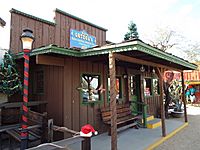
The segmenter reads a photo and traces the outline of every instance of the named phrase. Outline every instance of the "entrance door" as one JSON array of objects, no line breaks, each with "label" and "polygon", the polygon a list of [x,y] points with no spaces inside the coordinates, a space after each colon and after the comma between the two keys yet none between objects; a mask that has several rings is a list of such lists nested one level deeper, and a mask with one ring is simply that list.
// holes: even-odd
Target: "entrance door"
[{"label": "entrance door", "polygon": [[130,97],[131,99],[129,100],[133,101],[131,103],[131,108],[133,115],[138,115],[141,110],[140,109],[138,106],[137,102],[141,102],[141,96],[140,92],[141,94],[140,85],[140,75],[138,74],[136,75],[131,75],[129,76],[130,82],[129,81],[130,85],[129,84],[130,88]]}]

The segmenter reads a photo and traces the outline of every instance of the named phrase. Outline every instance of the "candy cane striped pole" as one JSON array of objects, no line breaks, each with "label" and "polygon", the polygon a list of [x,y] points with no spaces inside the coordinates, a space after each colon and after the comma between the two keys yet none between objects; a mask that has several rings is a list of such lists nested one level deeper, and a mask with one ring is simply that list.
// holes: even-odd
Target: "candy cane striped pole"
[{"label": "candy cane striped pole", "polygon": [[28,136],[27,125],[28,117],[27,119],[28,113],[28,106],[27,108],[28,102],[28,88],[29,72],[29,58],[30,50],[24,50],[24,60],[25,58],[24,63],[24,80],[23,97],[23,103],[22,110],[23,108],[22,120],[22,124],[21,128],[22,126],[21,137],[21,150],[23,150],[27,148],[28,144]]},{"label": "candy cane striped pole", "polygon": [[21,141],[21,150],[25,150],[28,146],[28,122],[28,92],[29,74],[29,56],[32,49],[32,45],[34,41],[33,31],[29,29],[24,29],[22,34],[21,37],[22,44],[24,53],[24,78],[23,95],[23,104],[22,108],[23,112],[22,116],[22,120]]}]

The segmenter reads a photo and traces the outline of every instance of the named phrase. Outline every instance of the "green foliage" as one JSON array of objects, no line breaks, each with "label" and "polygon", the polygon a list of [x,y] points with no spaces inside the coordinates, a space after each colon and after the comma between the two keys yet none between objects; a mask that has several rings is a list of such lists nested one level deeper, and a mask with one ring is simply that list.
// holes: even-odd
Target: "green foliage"
[{"label": "green foliage", "polygon": [[170,88],[170,96],[172,100],[172,102],[176,103],[175,104],[175,106],[174,110],[177,111],[181,112],[182,110],[181,106],[182,108],[181,94],[182,96],[182,87],[180,83],[177,81],[175,80],[171,83]]},{"label": "green foliage", "polygon": [[128,26],[128,31],[124,36],[124,40],[138,39],[139,37],[137,30],[137,28],[136,24],[131,21],[129,25]]},{"label": "green foliage", "polygon": [[13,58],[12,57],[9,53],[5,53],[3,60],[3,61],[0,65],[0,92],[8,95],[8,96],[12,95],[17,92],[21,90],[22,89],[22,85],[20,79],[20,77],[16,69],[16,65]]}]

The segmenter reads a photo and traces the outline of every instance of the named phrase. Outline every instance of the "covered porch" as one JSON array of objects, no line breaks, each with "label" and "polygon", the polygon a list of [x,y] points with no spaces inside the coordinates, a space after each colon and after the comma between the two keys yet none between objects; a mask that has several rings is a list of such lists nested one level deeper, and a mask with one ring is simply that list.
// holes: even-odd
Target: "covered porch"
[{"label": "covered porch", "polygon": [[[61,69],[61,73],[63,76],[61,81],[64,83],[64,89],[70,89],[69,96],[65,93],[63,93],[63,109],[59,114],[63,114],[63,125],[73,130],[80,131],[80,127],[85,124],[88,123],[92,124],[98,130],[105,127],[100,116],[99,109],[103,107],[110,107],[111,115],[111,137],[108,138],[106,142],[111,141],[110,144],[113,150],[120,146],[119,142],[124,140],[118,140],[121,133],[117,134],[117,117],[116,108],[119,103],[128,104],[132,101],[133,96],[136,94],[137,102],[148,106],[147,112],[150,114],[160,114],[162,122],[162,127],[151,131],[159,131],[159,136],[161,135],[164,137],[174,129],[172,124],[172,130],[167,125],[167,121],[165,119],[165,115],[163,99],[164,99],[163,88],[163,83],[164,71],[171,70],[175,70],[181,72],[182,80],[182,87],[184,87],[183,72],[183,70],[192,70],[196,68],[196,65],[190,63],[180,58],[155,48],[139,40],[135,40],[122,43],[107,45],[100,47],[78,51],[57,47],[52,45],[34,50],[31,55],[36,55],[36,65],[44,65],[59,66]],[[89,101],[88,105],[81,105],[82,98],[79,92],[76,88],[80,85],[81,81],[80,76],[81,73],[88,72],[88,70],[94,74],[101,75],[103,79],[101,83],[106,90],[106,92],[102,94],[103,99],[103,103],[94,103]],[[116,76],[120,76],[124,84],[120,87],[124,91],[121,95],[122,97],[122,101],[117,101],[116,82]],[[154,78],[158,80],[158,87],[156,95],[151,86],[152,80]],[[135,78],[136,87],[135,92],[131,92],[131,76]],[[145,91],[144,86],[144,80],[149,83],[148,88],[151,88],[151,91]],[[186,106],[184,104],[185,120],[183,121],[187,122],[187,115]],[[69,86],[71,89],[67,86],[73,78],[77,79]],[[182,100],[185,104],[184,88],[183,89]],[[148,131],[150,130],[141,128],[137,131],[143,130]],[[71,116],[67,118],[68,114],[69,109]],[[17,57],[20,58],[22,55],[18,53]],[[53,106],[52,101],[47,104]],[[83,69],[82,64],[86,64]],[[68,120],[69,118],[73,123],[73,124]],[[73,67],[78,69],[73,70]],[[74,110],[79,110],[78,113]],[[54,112],[57,116],[57,111]],[[131,138],[137,141],[136,138]],[[69,78],[66,77],[70,74]],[[83,118],[82,122],[79,121]],[[108,77],[110,81],[108,83]],[[80,113],[82,112],[88,112],[86,113]],[[145,119],[144,111],[143,114]]]},{"label": "covered porch", "polygon": [[[126,148],[126,150],[130,150],[137,149],[137,150],[152,149],[154,148],[184,128],[188,125],[188,123],[184,123],[184,121],[172,118],[166,120],[167,133],[167,137],[162,137],[161,134],[161,127],[154,129],[141,128],[140,130],[135,129],[131,128],[125,130],[121,130],[121,132],[118,132],[118,136],[117,139],[118,143],[117,145],[118,149],[122,149]],[[100,150],[110,150],[111,148],[111,137],[106,134],[108,133],[105,133],[98,135],[91,138],[91,149]],[[80,150],[81,148],[81,140],[79,139],[73,138],[71,139],[65,139],[60,141],[54,142],[52,143],[62,147],[67,147],[71,150]],[[39,147],[31,148],[31,150],[35,150],[39,149],[41,150],[46,149],[53,150],[56,148],[53,146],[42,145]]]}]

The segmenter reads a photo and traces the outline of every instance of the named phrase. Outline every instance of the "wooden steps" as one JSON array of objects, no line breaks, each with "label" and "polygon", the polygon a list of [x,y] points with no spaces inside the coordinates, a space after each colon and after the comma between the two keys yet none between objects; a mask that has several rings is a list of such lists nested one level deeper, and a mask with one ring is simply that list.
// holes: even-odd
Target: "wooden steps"
[{"label": "wooden steps", "polygon": [[147,121],[147,128],[152,129],[156,128],[161,126],[161,120],[157,118],[154,118],[154,119]]},{"label": "wooden steps", "polygon": [[[155,117],[152,115],[147,115],[147,128],[152,129],[156,128],[161,126],[161,120],[157,118],[153,118]],[[140,119],[141,117],[141,121],[140,121],[143,125],[143,120],[141,116]]]}]

